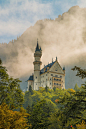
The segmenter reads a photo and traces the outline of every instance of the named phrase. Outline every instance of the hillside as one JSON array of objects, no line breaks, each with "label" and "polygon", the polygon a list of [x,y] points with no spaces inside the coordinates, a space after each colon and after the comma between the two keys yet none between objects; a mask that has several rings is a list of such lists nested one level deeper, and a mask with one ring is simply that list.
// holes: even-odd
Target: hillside
[{"label": "hillside", "polygon": [[[0,44],[0,56],[4,65],[6,66],[10,75],[22,79],[23,83],[21,85],[22,89],[26,89],[25,88],[27,84],[25,81],[28,79],[29,75],[33,73],[33,62],[34,60],[33,55],[35,50],[37,39],[38,38],[39,43],[42,49],[42,54],[43,52],[42,59],[42,67],[47,64],[47,63],[52,61],[52,58],[58,57],[59,62],[61,65],[66,67],[66,88],[73,88],[76,82],[80,87],[81,82],[82,83],[84,82],[77,77],[75,77],[76,72],[71,71],[71,68],[75,66],[75,65],[85,68],[86,61],[85,57],[86,53],[86,16],[85,18],[86,12],[86,8],[81,8],[77,6],[76,6],[69,8],[68,12],[62,13],[64,14],[57,16],[59,17],[53,20],[49,19],[40,20],[36,22],[34,26],[32,26],[25,31],[20,37],[17,37],[17,40],[13,40],[8,43],[9,44],[6,43]],[[77,82],[76,81],[77,78]]]}]

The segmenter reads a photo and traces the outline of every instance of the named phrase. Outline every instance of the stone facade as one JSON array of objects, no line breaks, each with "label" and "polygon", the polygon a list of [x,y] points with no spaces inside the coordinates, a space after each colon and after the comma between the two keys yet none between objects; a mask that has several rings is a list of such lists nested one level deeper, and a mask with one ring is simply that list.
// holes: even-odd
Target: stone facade
[{"label": "stone facade", "polygon": [[45,87],[47,86],[51,89],[55,88],[54,87],[58,88],[65,89],[65,68],[62,69],[62,68],[57,60],[57,56],[56,59],[56,60],[49,64],[43,67],[45,68],[41,69],[40,67],[42,63],[41,60],[42,53],[41,46],[39,49],[39,45],[37,40],[37,44],[36,49],[34,55],[35,61],[33,62],[34,66],[34,74],[31,76],[30,76],[28,80],[27,79],[28,83],[27,90],[29,90],[29,86],[31,85],[33,90],[39,90],[39,87]]}]

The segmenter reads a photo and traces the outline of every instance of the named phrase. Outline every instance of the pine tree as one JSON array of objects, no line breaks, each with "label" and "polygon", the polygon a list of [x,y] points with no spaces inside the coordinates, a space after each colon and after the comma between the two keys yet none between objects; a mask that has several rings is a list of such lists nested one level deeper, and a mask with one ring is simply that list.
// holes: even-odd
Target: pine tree
[{"label": "pine tree", "polygon": [[13,79],[11,76],[10,78],[7,72],[7,70],[3,65],[2,67],[2,62],[0,58],[0,106],[2,103],[6,103],[11,109],[17,108],[17,107],[22,105],[23,101],[23,97],[22,90],[20,88],[20,84],[18,83],[22,82],[17,78],[18,79]]}]

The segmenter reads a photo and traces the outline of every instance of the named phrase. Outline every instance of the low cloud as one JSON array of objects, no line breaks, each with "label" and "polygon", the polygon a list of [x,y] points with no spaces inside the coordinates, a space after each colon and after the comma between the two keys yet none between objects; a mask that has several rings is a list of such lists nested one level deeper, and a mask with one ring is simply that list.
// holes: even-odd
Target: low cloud
[{"label": "low cloud", "polygon": [[[54,20],[44,19],[46,20],[40,20],[36,22],[34,26],[29,27],[22,35],[15,40],[10,42],[7,44],[0,44],[0,53],[3,64],[4,65],[6,66],[10,75],[15,77],[24,78],[28,78],[29,75],[33,73],[33,69],[34,53],[36,45],[37,39],[38,38],[39,45],[41,46],[42,50],[42,57],[41,59],[43,63],[42,62],[42,67],[52,61],[52,57],[55,61],[55,57],[57,56],[58,60],[62,67],[65,66],[67,75],[66,76],[66,88],[70,87],[74,87],[74,85],[76,82],[76,77],[74,82],[74,74],[70,74],[71,68],[75,66],[75,65],[85,68],[86,60],[85,61],[86,49],[86,21],[85,23],[86,19],[85,14],[86,10],[85,8],[81,8],[77,6],[74,6],[67,11],[69,12],[64,13]],[[77,83],[80,84],[80,81]],[[71,75],[70,77],[69,79],[69,75]],[[70,81],[70,85],[69,87],[69,83]],[[71,80],[72,78],[72,82]]]}]

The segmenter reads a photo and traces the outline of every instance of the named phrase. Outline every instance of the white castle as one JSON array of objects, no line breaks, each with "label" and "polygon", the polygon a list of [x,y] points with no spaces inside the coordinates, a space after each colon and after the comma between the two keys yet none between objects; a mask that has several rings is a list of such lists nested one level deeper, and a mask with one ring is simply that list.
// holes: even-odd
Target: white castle
[{"label": "white castle", "polygon": [[51,89],[55,88],[54,87],[58,88],[65,89],[65,68],[64,66],[62,70],[62,68],[57,60],[57,56],[55,61],[52,60],[52,63],[51,63],[47,65],[43,67],[45,68],[40,69],[41,63],[42,65],[41,59],[42,53],[41,46],[40,48],[37,40],[37,44],[34,55],[35,61],[33,62],[34,66],[34,74],[30,76],[28,80],[27,79],[28,83],[27,90],[29,90],[29,86],[31,86],[33,90],[39,90],[40,87],[45,87],[47,86]]}]

